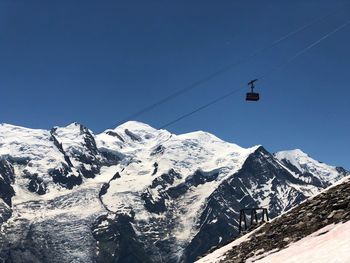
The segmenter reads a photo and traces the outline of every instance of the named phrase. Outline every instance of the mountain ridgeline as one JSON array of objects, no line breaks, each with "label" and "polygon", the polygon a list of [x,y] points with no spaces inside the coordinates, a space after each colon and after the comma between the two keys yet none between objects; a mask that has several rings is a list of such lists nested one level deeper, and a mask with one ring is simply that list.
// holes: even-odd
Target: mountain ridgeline
[{"label": "mountain ridgeline", "polygon": [[239,213],[242,208],[267,207],[272,219],[349,174],[344,168],[330,166],[313,159],[300,150],[285,151],[271,154],[262,146],[256,146],[246,149],[234,144],[223,141],[211,134],[199,131],[180,135],[172,134],[165,130],[158,130],[140,122],[128,122],[97,135],[82,125],[74,123],[66,127],[55,127],[49,131],[25,128],[6,124],[0,124],[0,259],[7,262],[192,262],[213,248],[227,243],[238,235]]}]

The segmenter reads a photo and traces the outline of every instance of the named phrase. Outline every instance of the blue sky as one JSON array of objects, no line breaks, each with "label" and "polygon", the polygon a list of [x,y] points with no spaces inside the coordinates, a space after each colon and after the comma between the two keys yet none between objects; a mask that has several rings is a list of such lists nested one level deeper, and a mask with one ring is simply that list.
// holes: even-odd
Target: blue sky
[{"label": "blue sky", "polygon": [[[199,0],[157,1],[104,1],[0,0],[0,88],[1,92],[0,121],[28,127],[48,129],[55,125],[63,126],[75,121],[82,123],[97,133],[113,126],[131,114],[211,74],[222,67],[246,58],[249,54],[270,44],[284,35],[309,22],[333,12],[338,12],[250,60],[183,95],[137,118],[155,127],[159,127],[225,93],[244,86],[248,81],[265,73],[325,34],[350,19],[350,4],[348,0],[288,1],[270,0],[232,1]],[[262,97],[259,103],[245,103],[244,98],[245,89],[230,97],[167,128],[176,134],[197,130],[208,131],[225,140],[233,142],[245,147],[261,144],[270,151],[300,148],[315,158],[334,165],[341,165],[349,169],[350,127],[349,81],[350,57],[350,26],[335,34],[282,69],[275,72],[256,84]]]}]

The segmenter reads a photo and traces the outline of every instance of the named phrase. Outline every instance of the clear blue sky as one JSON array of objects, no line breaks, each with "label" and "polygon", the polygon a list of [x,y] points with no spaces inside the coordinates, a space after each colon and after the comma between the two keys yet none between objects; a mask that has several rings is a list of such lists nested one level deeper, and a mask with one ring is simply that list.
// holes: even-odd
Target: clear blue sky
[{"label": "clear blue sky", "polygon": [[[160,107],[141,116],[136,119],[158,127],[233,89],[246,85],[247,81],[261,75],[350,18],[350,2],[346,0],[265,0],[237,1],[219,0],[100,1],[44,0],[0,0],[0,121],[28,127],[49,129],[55,125],[66,125],[74,121],[82,123],[97,133],[117,124],[121,120],[142,108],[209,75],[224,66],[246,57],[256,50],[266,46],[287,33],[326,14],[339,10],[336,14],[318,23],[249,61]],[[168,128],[171,132],[182,133],[197,130],[208,131],[223,139],[246,147],[261,143],[270,151],[300,148],[315,158],[334,165],[342,165],[350,170],[350,99],[349,75],[350,65],[350,27],[346,27],[285,67],[258,83],[261,99],[259,103],[245,103],[244,97],[245,90]]]}]

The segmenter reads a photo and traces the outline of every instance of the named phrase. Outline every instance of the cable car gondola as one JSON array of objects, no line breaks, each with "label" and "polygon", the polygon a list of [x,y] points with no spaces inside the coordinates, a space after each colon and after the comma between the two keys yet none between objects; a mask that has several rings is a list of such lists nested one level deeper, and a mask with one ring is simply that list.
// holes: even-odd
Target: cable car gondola
[{"label": "cable car gondola", "polygon": [[251,91],[246,94],[246,101],[259,101],[259,93],[256,93],[253,91],[254,87],[255,89],[254,84],[258,79],[255,79],[251,81],[247,84],[250,85]]}]

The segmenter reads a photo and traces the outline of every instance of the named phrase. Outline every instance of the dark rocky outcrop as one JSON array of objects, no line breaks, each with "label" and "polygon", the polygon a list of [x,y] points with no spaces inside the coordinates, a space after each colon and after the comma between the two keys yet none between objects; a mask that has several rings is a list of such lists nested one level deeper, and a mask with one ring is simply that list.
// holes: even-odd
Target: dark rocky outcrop
[{"label": "dark rocky outcrop", "polygon": [[[145,203],[145,208],[150,212],[159,214],[165,212],[167,208],[165,203],[167,199],[175,199],[179,197],[188,191],[192,187],[196,187],[201,184],[205,184],[206,182],[210,182],[214,180],[218,177],[219,171],[205,172],[198,170],[192,175],[187,177],[184,183],[182,183],[174,187],[172,187],[176,179],[180,179],[183,177],[172,169],[167,173],[163,174],[153,180],[151,186],[144,191],[141,196]],[[151,189],[157,189],[158,194],[157,198],[153,198]],[[155,165],[156,169],[159,165]]]},{"label": "dark rocky outcrop", "polygon": [[[27,177],[30,179],[27,187],[29,191],[36,193],[40,195],[44,195],[45,194],[47,189],[46,185],[41,177],[38,176],[38,174],[31,174],[27,173]],[[59,183],[58,181],[55,182]]]},{"label": "dark rocky outcrop", "polygon": [[11,209],[6,203],[1,200],[0,201],[0,226],[10,218],[12,214],[12,210]]},{"label": "dark rocky outcrop", "polygon": [[131,224],[132,220],[129,216],[123,215],[112,216],[104,215],[97,219],[92,228],[94,238],[97,240],[98,252],[96,261],[103,263],[148,263],[153,262],[148,256],[144,249],[144,245],[137,239],[136,234]]},{"label": "dark rocky outcrop", "polygon": [[62,164],[62,168],[60,169],[52,169],[49,173],[52,177],[53,178],[53,182],[62,186],[68,189],[72,189],[74,186],[79,185],[82,183],[82,178],[80,174],[79,175],[75,175],[71,174],[72,171],[70,167],[69,167],[64,164]]},{"label": "dark rocky outcrop", "polygon": [[154,169],[152,173],[152,177],[154,174],[155,176],[158,170],[158,166],[159,166],[157,162],[156,161],[153,165]]},{"label": "dark rocky outcrop", "polygon": [[124,130],[124,131],[126,135],[130,137],[132,141],[141,142],[142,140],[142,138],[134,133],[127,129]]},{"label": "dark rocky outcrop", "polygon": [[121,153],[113,151],[106,150],[104,149],[100,149],[100,153],[103,158],[103,164],[107,166],[115,165],[119,163],[124,157]]},{"label": "dark rocky outcrop", "polygon": [[102,161],[103,161],[97,148],[95,140],[89,129],[82,125],[77,123],[75,124],[79,130],[80,134],[83,138],[83,142],[80,146],[85,150],[77,149],[73,148],[68,152],[64,150],[64,145],[60,141],[57,131],[60,128],[56,127],[51,129],[51,136],[57,148],[64,154],[67,164],[71,167],[73,167],[71,160],[72,158],[79,164],[76,168],[83,177],[88,178],[93,178],[96,174],[100,172],[100,169],[103,164]]},{"label": "dark rocky outcrop", "polygon": [[164,153],[165,149],[166,148],[162,145],[160,145],[156,146],[151,152],[150,155],[153,156],[160,155]]},{"label": "dark rocky outcrop", "polygon": [[116,137],[122,142],[126,142],[124,140],[117,132],[113,131],[107,131],[106,134],[111,136]]},{"label": "dark rocky outcrop", "polygon": [[322,181],[318,178],[316,177],[312,174],[308,172],[303,172],[301,171],[287,160],[283,159],[282,162],[285,166],[296,174],[298,175],[298,176],[301,180],[303,179],[307,180],[307,182],[318,187],[320,187],[324,188],[330,185],[330,183],[328,182]]},{"label": "dark rocky outcrop", "polygon": [[4,159],[0,159],[0,226],[10,218],[12,213],[11,208],[12,202],[12,198],[15,194],[15,192],[11,184],[13,184],[15,180],[14,175],[14,170],[12,166],[8,161]]},{"label": "dark rocky outcrop", "polygon": [[64,158],[67,163],[69,167],[73,167],[73,165],[69,157],[65,152],[63,148],[62,143],[59,142],[54,134],[54,133],[56,129],[57,128],[53,128],[52,130],[51,128],[51,135],[50,140],[53,141],[54,144],[64,156]]},{"label": "dark rocky outcrop", "polygon": [[[165,204],[165,200],[170,198],[169,197],[168,190],[170,186],[174,183],[175,179],[180,179],[181,175],[173,170],[174,169],[172,169],[158,177],[153,180],[151,186],[145,190],[145,192],[141,194],[141,198],[144,200],[145,204],[144,204],[146,209],[150,212],[159,214],[165,212],[167,209]],[[156,200],[152,195],[150,189],[155,189],[158,188],[158,191],[159,195]]]},{"label": "dark rocky outcrop", "polygon": [[10,185],[15,182],[14,181],[14,170],[12,166],[8,161],[4,159],[0,159],[0,197],[7,205],[11,206],[11,199],[15,194],[13,187]]},{"label": "dark rocky outcrop", "polygon": [[111,181],[115,180],[121,177],[119,173],[120,172],[116,172],[114,176],[106,183],[103,184],[100,190],[99,194],[99,198],[100,198],[107,193],[108,188],[109,189]]},{"label": "dark rocky outcrop", "polygon": [[14,172],[14,170],[10,162],[5,159],[1,159],[0,157],[0,174],[4,181],[9,184],[14,183],[15,179]]},{"label": "dark rocky outcrop", "polygon": [[167,193],[170,197],[175,199],[182,195],[186,192],[192,187],[196,187],[199,185],[207,183],[205,182],[210,182],[214,180],[218,177],[219,173],[218,171],[205,172],[198,169],[195,173],[187,177],[184,183],[182,183],[174,187],[168,188]]}]

